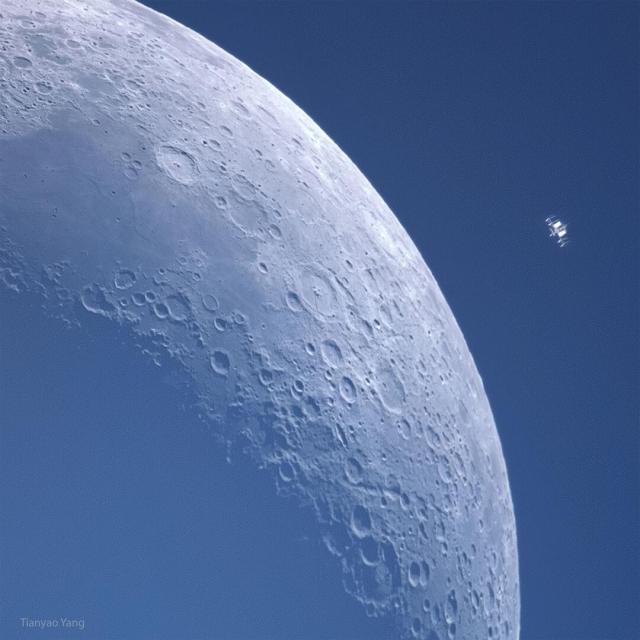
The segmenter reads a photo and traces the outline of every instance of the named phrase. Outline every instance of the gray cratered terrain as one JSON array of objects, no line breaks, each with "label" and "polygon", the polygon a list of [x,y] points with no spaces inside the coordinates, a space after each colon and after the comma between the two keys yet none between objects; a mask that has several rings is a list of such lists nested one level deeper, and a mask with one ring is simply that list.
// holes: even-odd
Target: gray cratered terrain
[{"label": "gray cratered terrain", "polygon": [[4,0],[0,6],[0,285],[18,295],[37,295],[51,320],[76,327],[97,316],[126,330],[150,359],[174,362],[219,446],[272,472],[273,490],[293,497],[316,515],[318,537],[342,567],[343,587],[372,617],[392,615],[401,638],[454,639],[519,637],[519,591],[515,522],[504,458],[482,383],[461,333],[429,269],[392,212],[345,154],[292,102],[238,60],[194,32],[130,0]]}]

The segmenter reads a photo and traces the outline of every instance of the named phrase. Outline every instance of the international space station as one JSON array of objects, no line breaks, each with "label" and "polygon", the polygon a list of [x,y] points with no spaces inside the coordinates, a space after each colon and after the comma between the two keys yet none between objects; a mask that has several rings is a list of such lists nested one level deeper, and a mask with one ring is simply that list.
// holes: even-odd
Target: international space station
[{"label": "international space station", "polygon": [[567,224],[555,216],[546,217],[546,223],[550,231],[549,236],[555,238],[558,244],[562,247],[566,246],[569,242],[567,227]]}]

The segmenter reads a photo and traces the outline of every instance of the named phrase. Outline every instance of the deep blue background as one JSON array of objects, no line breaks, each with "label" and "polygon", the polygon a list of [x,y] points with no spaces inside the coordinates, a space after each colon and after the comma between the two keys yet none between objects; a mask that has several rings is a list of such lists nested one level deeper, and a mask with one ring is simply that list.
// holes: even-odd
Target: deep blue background
[{"label": "deep blue background", "polygon": [[[131,334],[106,319],[85,314],[82,330],[70,330],[42,315],[39,300],[0,289],[0,640],[330,640],[391,640],[390,622],[368,618],[360,604],[343,592],[341,567],[318,539],[317,524],[307,511],[275,494],[273,478],[233,454],[234,464],[226,464],[226,453],[197,418],[187,389],[177,384],[179,373],[166,358],[159,368],[132,346]],[[83,619],[84,630],[23,628],[21,617],[36,619]]]},{"label": "deep blue background", "polygon": [[[494,412],[506,456],[517,517],[521,570],[523,639],[640,639],[639,605],[639,338],[638,79],[639,5],[619,3],[443,4],[412,2],[146,2],[200,32],[248,64],[301,106],[357,164],[401,220],[433,271],[463,331],[481,373]],[[544,217],[556,213],[568,221],[573,244],[563,250],[547,238]]]},{"label": "deep blue background", "polygon": [[[194,28],[248,64],[301,106],[346,151],[394,210],[425,257],[462,328],[485,383],[505,451],[517,517],[521,575],[523,640],[638,640],[639,575],[639,240],[638,5],[617,3],[437,4],[414,2],[216,2],[177,0],[147,3]],[[0,290],[0,381],[3,414],[12,418],[1,425],[0,639],[50,636],[17,630],[17,616],[85,616],[88,631],[56,638],[207,638],[207,622],[234,630],[239,639],[377,638],[382,631],[335,587],[341,582],[337,565],[326,562],[323,548],[307,544],[305,515],[276,500],[261,474],[227,466],[203,430],[180,431],[188,420],[181,392],[164,385],[163,373],[143,358],[133,359],[127,337],[98,322],[79,337],[43,321],[25,297],[19,302]],[[568,220],[572,244],[563,250],[548,238],[544,218],[553,213]],[[291,535],[283,538],[281,521],[287,521]]]}]

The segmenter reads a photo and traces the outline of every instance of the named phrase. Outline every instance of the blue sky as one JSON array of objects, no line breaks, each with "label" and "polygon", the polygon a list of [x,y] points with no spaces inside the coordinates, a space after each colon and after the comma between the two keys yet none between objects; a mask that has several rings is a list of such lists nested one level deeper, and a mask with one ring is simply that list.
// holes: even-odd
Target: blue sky
[{"label": "blue sky", "polygon": [[[194,28],[249,65],[302,107],[358,165],[405,226],[437,279],[465,335],[489,395],[507,461],[518,526],[523,640],[637,640],[640,634],[637,600],[640,589],[639,407],[640,375],[640,275],[638,30],[640,5],[629,3],[473,3],[150,0],[145,3]],[[242,637],[255,637],[257,619],[264,638],[383,637],[387,629],[374,626],[354,602],[335,591],[339,571],[326,565],[324,550],[304,545],[315,524],[273,497],[260,474],[223,466],[222,453],[197,429],[188,439],[177,426],[187,421],[179,390],[168,391],[163,373],[143,358],[134,358],[116,329],[98,320],[77,336],[44,322],[28,297],[16,302],[0,290],[2,413],[15,418],[2,434],[0,477],[3,534],[0,538],[2,638],[34,637],[15,628],[19,615],[80,616],[113,638],[201,638],[204,610]],[[544,218],[556,214],[568,222],[571,244],[562,249],[548,237]],[[282,520],[299,536],[279,540]],[[251,611],[240,610],[247,597],[254,603]],[[136,430],[136,424],[154,424],[155,430]],[[223,554],[236,541],[238,554]],[[273,581],[289,591],[275,594]],[[238,490],[249,499],[237,505]]]},{"label": "blue sky", "polygon": [[[487,389],[505,451],[517,516],[521,571],[523,640],[617,640],[639,638],[639,448],[638,432],[639,350],[638,71],[638,4],[613,2],[591,3],[254,2],[210,3],[182,1],[147,3],[203,33],[263,75],[311,115],[356,163],[390,205],[424,255],[463,330]],[[547,237],[544,219],[553,213],[568,221],[572,244],[563,250]]]}]

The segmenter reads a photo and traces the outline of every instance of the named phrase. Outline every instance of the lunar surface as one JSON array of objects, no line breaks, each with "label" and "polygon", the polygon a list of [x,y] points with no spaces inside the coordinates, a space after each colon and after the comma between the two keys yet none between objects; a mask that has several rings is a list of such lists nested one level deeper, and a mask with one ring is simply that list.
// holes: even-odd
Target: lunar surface
[{"label": "lunar surface", "polygon": [[160,370],[170,366],[183,395],[198,411],[208,436],[235,466],[264,470],[273,495],[312,515],[318,544],[341,578],[335,585],[372,620],[393,620],[394,637],[432,640],[517,638],[519,634],[519,589],[515,521],[504,458],[486,394],[463,337],[434,278],[400,223],[362,174],[321,129],[291,101],[238,60],[194,32],[130,0],[2,0],[0,16],[0,290],[10,306],[33,296],[51,327],[81,328],[97,320],[126,336],[129,345]]}]

